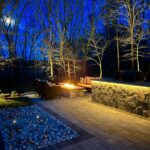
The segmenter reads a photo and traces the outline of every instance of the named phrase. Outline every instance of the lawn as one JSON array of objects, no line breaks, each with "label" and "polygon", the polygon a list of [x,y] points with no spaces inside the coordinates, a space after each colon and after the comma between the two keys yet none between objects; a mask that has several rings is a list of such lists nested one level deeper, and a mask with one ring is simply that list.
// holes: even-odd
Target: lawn
[{"label": "lawn", "polygon": [[0,109],[5,108],[9,108],[20,107],[32,105],[32,103],[30,99],[31,98],[25,97],[18,97],[20,98],[6,99],[0,98]]}]

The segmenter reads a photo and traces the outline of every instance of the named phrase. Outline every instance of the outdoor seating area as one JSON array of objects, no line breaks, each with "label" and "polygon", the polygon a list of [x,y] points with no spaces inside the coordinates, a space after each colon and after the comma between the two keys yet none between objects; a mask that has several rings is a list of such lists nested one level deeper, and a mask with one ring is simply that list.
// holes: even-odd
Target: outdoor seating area
[{"label": "outdoor seating area", "polygon": [[44,80],[36,79],[34,82],[35,91],[39,94],[40,97],[45,99],[48,100],[56,98],[61,98],[62,96],[69,97],[77,97],[84,96],[85,88],[81,86],[76,85],[67,83],[63,82],[65,83],[57,83],[57,84],[49,82],[46,80]]},{"label": "outdoor seating area", "polygon": [[[48,100],[56,98],[67,97],[83,97],[85,96],[85,92],[87,92],[86,88],[90,88],[91,90],[92,97],[92,101],[110,106],[110,107],[114,107],[132,113],[146,117],[150,117],[149,100],[150,102],[150,91],[149,84],[145,85],[146,84],[143,85],[140,81],[140,84],[135,84],[131,85],[130,86],[128,82],[119,82],[115,80],[97,80],[100,78],[96,77],[91,77],[87,76],[83,78],[81,77],[79,82],[75,85],[70,83],[65,83],[65,82],[55,84],[44,80],[40,80],[36,79],[34,82],[36,92],[38,93],[41,98]],[[140,93],[138,92],[141,91]]]},{"label": "outdoor seating area", "polygon": [[61,98],[61,89],[60,85],[53,84],[50,82],[36,79],[34,82],[35,90],[39,95],[40,96],[42,97],[40,98],[44,98],[48,100],[49,99],[57,98]]},{"label": "outdoor seating area", "polygon": [[84,77],[80,77],[80,79],[78,83],[77,81],[77,85],[83,87],[88,88],[92,88],[92,80],[96,80],[101,78],[97,77],[86,76]]}]

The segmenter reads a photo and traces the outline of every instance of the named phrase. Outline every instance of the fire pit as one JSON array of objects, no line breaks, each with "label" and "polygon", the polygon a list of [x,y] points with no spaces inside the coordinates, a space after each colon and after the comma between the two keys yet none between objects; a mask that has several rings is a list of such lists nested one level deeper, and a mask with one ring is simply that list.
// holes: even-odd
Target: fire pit
[{"label": "fire pit", "polygon": [[74,89],[76,86],[72,84],[68,83],[64,83],[64,85],[63,83],[61,87],[68,89]]},{"label": "fire pit", "polygon": [[61,83],[60,85],[62,89],[62,96],[73,97],[84,96],[84,87],[77,86],[69,83]]}]

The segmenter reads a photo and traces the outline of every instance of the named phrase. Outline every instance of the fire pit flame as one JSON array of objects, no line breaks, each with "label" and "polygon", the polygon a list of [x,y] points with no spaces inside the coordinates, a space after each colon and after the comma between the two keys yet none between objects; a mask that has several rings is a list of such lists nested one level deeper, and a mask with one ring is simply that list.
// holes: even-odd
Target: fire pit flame
[{"label": "fire pit flame", "polygon": [[75,88],[75,85],[69,83],[65,83],[63,86],[64,88],[71,89]]}]

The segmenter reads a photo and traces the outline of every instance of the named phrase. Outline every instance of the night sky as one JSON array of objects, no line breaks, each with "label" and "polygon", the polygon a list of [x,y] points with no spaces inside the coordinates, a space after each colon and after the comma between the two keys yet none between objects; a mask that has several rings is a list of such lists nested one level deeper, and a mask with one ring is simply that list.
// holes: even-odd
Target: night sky
[{"label": "night sky", "polygon": [[[33,34],[36,38],[36,41],[34,41],[34,49],[36,49],[35,53],[37,53],[29,59],[31,59],[36,56],[36,59],[43,59],[41,53],[40,48],[42,45],[42,41],[44,37],[45,37],[44,32],[43,26],[47,28],[48,31],[51,27],[56,30],[54,31],[56,34],[56,41],[59,41],[59,38],[57,34],[57,29],[55,24],[54,21],[57,16],[56,17],[56,6],[55,4],[56,0],[52,5],[48,4],[52,10],[52,15],[48,17],[48,9],[46,5],[47,0],[36,0],[32,1],[28,0],[20,0],[16,7],[14,9],[13,2],[7,5],[7,6],[3,11],[2,15],[5,16],[9,16],[14,20],[15,24],[15,25],[11,26],[9,30],[13,31],[16,24],[18,23],[18,33],[17,50],[18,56],[23,57],[21,56],[24,50],[25,49],[23,44],[25,39],[25,33],[23,32],[27,31],[27,41],[26,50],[27,48],[26,55],[28,60],[31,50],[31,43]],[[94,5],[94,14],[95,18],[96,32],[99,34],[106,34],[106,29],[103,18],[101,16],[102,7],[104,6],[105,2],[105,0],[100,0],[102,1],[96,0],[85,0],[83,4],[76,7],[75,8],[75,3],[79,2],[81,2],[77,0],[71,1],[73,0],[66,0],[68,8],[67,7],[66,13],[70,14],[69,13],[69,11],[73,10],[74,14],[72,17],[70,25],[68,27],[67,33],[68,39],[78,39],[78,38],[87,36],[86,32],[90,31],[90,15],[92,15],[93,7]],[[59,0],[58,7],[59,7],[58,11],[58,15],[60,19],[64,20],[63,0]],[[6,50],[2,53],[4,57],[9,57],[9,55],[7,51],[7,44],[3,35],[1,35],[2,43],[4,42],[6,43],[0,45]],[[148,20],[146,21],[150,21],[150,12],[147,8],[147,10],[145,10],[144,17]],[[126,22],[122,16],[119,17],[121,18],[117,21],[120,23],[126,24]],[[143,28],[147,28],[150,26],[143,24]],[[24,9],[20,18],[20,12]],[[51,20],[51,22],[49,22],[49,17]],[[42,32],[38,35],[35,35],[39,33],[40,32]],[[19,17],[19,23],[17,22]],[[68,14],[67,19],[69,16]],[[8,26],[5,27],[8,28]],[[81,9],[82,6],[82,11]],[[12,10],[15,9],[14,11]]]}]

